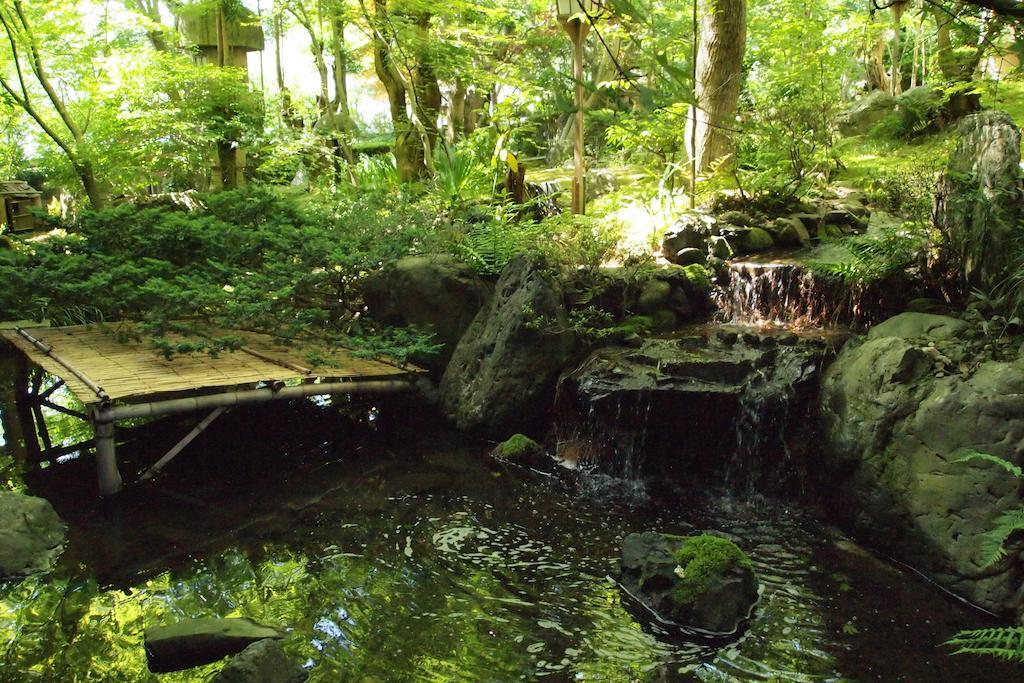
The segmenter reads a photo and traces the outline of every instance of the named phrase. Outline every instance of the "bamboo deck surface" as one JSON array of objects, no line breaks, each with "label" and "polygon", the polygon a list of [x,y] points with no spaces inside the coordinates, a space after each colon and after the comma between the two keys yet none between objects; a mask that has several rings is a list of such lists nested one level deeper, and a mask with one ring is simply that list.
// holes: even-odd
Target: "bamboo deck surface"
[{"label": "bamboo deck surface", "polygon": [[[264,381],[310,380],[328,378],[341,380],[398,379],[423,372],[414,366],[403,368],[381,361],[354,357],[350,351],[342,349],[326,352],[319,348],[291,340],[284,347],[268,335],[238,331],[229,332],[245,339],[244,350],[225,352],[213,357],[206,353],[179,355],[166,359],[143,342],[122,342],[96,324],[81,326],[24,328],[27,333],[51,347],[52,353],[100,388],[113,400],[140,402],[148,397],[212,389],[228,389]],[[70,390],[87,406],[100,403],[100,396],[66,367],[13,330],[0,330],[0,334],[46,371],[63,379]],[[313,350],[328,360],[328,365],[311,367],[308,357]]]}]

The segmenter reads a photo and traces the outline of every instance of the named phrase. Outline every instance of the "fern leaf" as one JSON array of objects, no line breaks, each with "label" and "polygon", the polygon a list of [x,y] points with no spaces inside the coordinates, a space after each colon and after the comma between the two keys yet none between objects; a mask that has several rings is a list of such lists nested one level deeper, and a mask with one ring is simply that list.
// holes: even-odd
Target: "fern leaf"
[{"label": "fern leaf", "polygon": [[1012,475],[1018,478],[1024,478],[1024,469],[1000,457],[974,450],[970,450],[953,462],[964,463],[976,460],[993,463],[998,465]]},{"label": "fern leaf", "polygon": [[945,642],[956,649],[953,654],[976,654],[992,656],[1010,662],[1024,663],[1024,626],[1017,626],[961,631],[953,638]]},{"label": "fern leaf", "polygon": [[996,519],[994,528],[982,535],[980,545],[982,566],[987,567],[1004,558],[1007,553],[1005,546],[1006,542],[1014,533],[1024,531],[1024,508],[1017,508],[1006,512]]}]

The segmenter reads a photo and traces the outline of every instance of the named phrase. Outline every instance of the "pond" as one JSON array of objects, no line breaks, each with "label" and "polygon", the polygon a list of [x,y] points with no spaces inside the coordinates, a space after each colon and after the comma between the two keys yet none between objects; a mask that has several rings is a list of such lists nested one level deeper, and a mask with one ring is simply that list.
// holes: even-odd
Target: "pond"
[{"label": "pond", "polygon": [[[234,410],[218,421],[172,463],[158,480],[106,501],[97,500],[91,454],[74,452],[44,467],[25,461],[8,433],[0,446],[0,475],[9,487],[47,497],[70,526],[68,546],[52,574],[0,584],[0,681],[206,681],[222,664],[157,676],[148,672],[142,643],[144,627],[188,617],[243,616],[288,630],[284,649],[308,667],[311,681],[509,681],[538,679],[612,681],[1007,681],[1013,670],[986,660],[950,656],[941,643],[960,628],[989,625],[985,617],[926,583],[873,557],[801,507],[756,496],[746,499],[661,486],[648,502],[624,507],[586,487],[498,466],[487,457],[492,445],[455,434],[408,404],[369,407],[302,402]],[[624,534],[648,529],[679,533],[707,528],[730,533],[754,559],[763,587],[755,619],[738,641],[723,644],[679,642],[658,633],[623,597],[613,579]],[[189,428],[188,422],[162,421],[137,428],[121,449],[127,473],[150,463]],[[49,414],[57,432],[77,439],[78,433],[61,431],[63,416]]]}]

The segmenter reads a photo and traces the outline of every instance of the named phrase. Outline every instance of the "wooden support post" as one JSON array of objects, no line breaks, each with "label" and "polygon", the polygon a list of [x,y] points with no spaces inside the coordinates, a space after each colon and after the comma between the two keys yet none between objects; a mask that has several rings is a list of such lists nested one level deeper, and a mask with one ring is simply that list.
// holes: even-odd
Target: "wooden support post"
[{"label": "wooden support post", "polygon": [[36,427],[29,394],[30,377],[28,364],[22,355],[17,365],[15,375],[15,399],[18,416],[22,431],[26,453],[36,461],[41,458],[39,441],[36,435]]},{"label": "wooden support post", "polygon": [[113,422],[96,422],[94,426],[99,490],[101,496],[108,496],[119,492],[123,487],[123,482],[117,464]]},{"label": "wooden support post", "polygon": [[143,473],[140,479],[146,481],[151,479],[161,472],[163,468],[203,431],[218,417],[228,409],[222,406],[216,408],[151,467]]}]

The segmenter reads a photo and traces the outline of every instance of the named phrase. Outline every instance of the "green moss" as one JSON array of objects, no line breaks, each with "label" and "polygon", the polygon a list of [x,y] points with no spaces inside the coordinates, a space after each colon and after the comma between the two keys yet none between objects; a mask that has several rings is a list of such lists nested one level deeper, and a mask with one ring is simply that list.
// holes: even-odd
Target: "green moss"
[{"label": "green moss", "polygon": [[496,455],[502,459],[517,460],[540,450],[540,446],[533,440],[529,437],[518,432],[499,445],[496,449]]},{"label": "green moss", "polygon": [[658,310],[651,315],[652,325],[652,329],[659,331],[667,331],[675,328],[677,320],[673,312],[668,310]]},{"label": "green moss", "polygon": [[712,286],[712,280],[711,282],[712,273],[707,267],[699,264],[693,264],[683,267],[683,271],[689,283],[693,286],[695,290],[706,292],[710,291]]},{"label": "green moss", "polygon": [[627,318],[617,325],[603,329],[602,336],[625,337],[633,334],[644,335],[654,328],[654,322],[649,316],[638,315]]},{"label": "green moss", "polygon": [[726,539],[707,534],[686,538],[675,554],[675,558],[681,571],[677,570],[677,575],[681,574],[672,592],[673,601],[681,605],[689,604],[707,591],[715,578],[737,567],[753,570],[753,564],[747,555],[734,543]]}]

